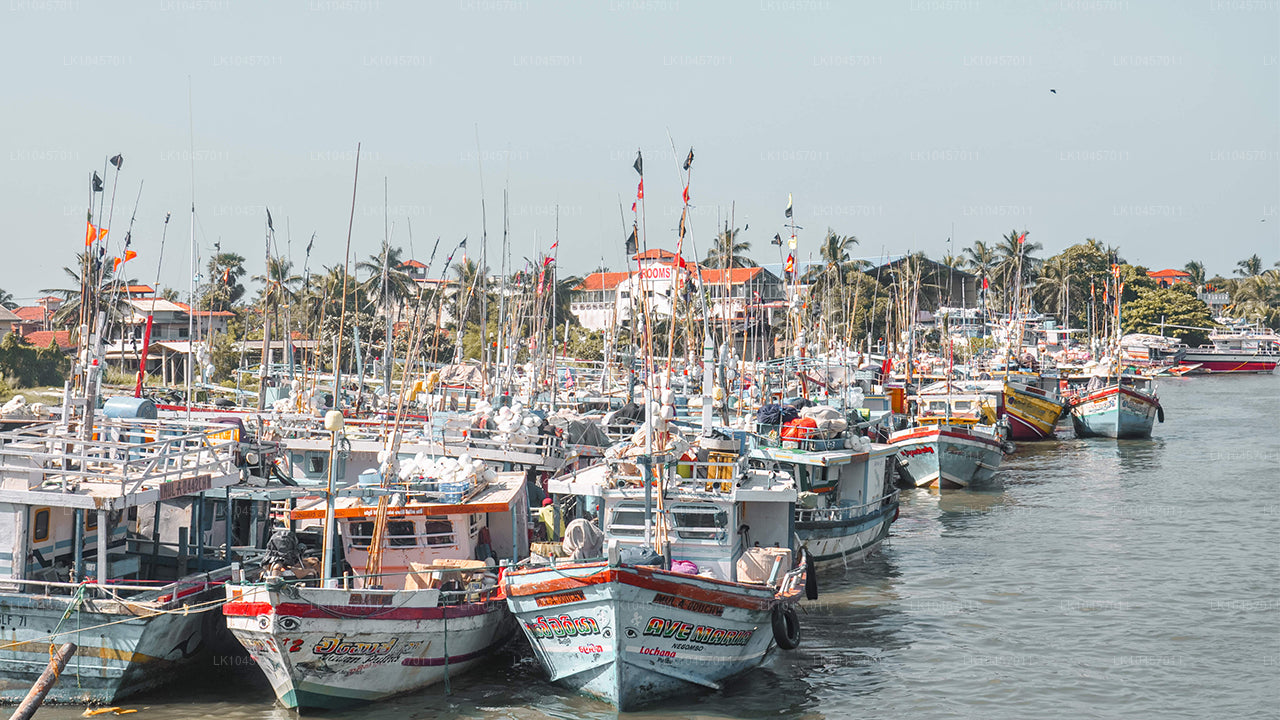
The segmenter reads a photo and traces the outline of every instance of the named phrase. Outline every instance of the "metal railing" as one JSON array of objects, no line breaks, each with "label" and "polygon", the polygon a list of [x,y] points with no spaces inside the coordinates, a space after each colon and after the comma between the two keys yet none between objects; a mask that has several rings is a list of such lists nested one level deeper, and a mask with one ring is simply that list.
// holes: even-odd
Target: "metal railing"
[{"label": "metal railing", "polygon": [[797,508],[795,521],[802,522],[846,521],[870,514],[866,511],[870,508],[880,508],[898,499],[899,491],[895,490],[890,493],[874,500],[860,505],[818,509],[805,509]]},{"label": "metal railing", "polygon": [[120,497],[180,479],[203,474],[222,476],[236,473],[234,454],[238,444],[231,436],[230,426],[170,421],[110,420],[95,424],[91,440],[79,439],[74,428],[48,423],[0,433],[0,476],[19,477],[38,473],[41,485],[55,484],[65,488],[68,483],[92,483],[96,494],[103,495],[101,486],[115,486]]}]

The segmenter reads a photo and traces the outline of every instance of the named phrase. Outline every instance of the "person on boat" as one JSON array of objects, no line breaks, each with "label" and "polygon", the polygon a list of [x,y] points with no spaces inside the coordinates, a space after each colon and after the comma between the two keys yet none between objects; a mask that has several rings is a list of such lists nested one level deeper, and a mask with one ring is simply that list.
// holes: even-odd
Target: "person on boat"
[{"label": "person on boat", "polygon": [[565,526],[563,514],[560,515],[559,523],[556,522],[557,509],[552,498],[548,497],[542,501],[542,507],[539,512],[539,519],[543,524],[545,528],[547,541],[553,542],[559,540],[563,535]]}]

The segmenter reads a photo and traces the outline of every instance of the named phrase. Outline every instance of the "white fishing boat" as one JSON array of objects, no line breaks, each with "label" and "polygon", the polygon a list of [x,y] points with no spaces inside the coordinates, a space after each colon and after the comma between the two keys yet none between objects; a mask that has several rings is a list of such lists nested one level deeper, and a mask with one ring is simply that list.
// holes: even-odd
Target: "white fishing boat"
[{"label": "white fishing boat", "polygon": [[[230,629],[267,676],[281,705],[288,708],[317,709],[349,707],[428,687],[473,668],[508,639],[515,628],[498,585],[497,558],[512,560],[527,556],[528,509],[523,474],[502,472],[486,480],[481,470],[475,483],[414,478],[405,484],[385,483],[383,492],[359,487],[346,490],[332,511],[346,563],[366,570],[343,578],[340,585],[331,573],[317,580],[311,576],[319,564],[302,558],[285,530],[274,544],[279,550],[273,571],[255,581],[228,583],[224,611]],[[291,512],[292,523],[324,520],[327,508],[314,503]],[[398,495],[393,502],[386,487]]]},{"label": "white fishing boat", "polygon": [[774,644],[790,649],[800,642],[795,604],[806,589],[808,559],[791,530],[797,494],[794,481],[784,473],[750,469],[745,456],[719,448],[707,464],[680,460],[683,451],[620,457],[550,482],[556,497],[574,496],[579,508],[597,502],[605,533],[583,516],[567,527],[566,558],[506,571],[502,587],[522,629],[551,680],[627,710],[676,694],[718,688],[760,664]]}]

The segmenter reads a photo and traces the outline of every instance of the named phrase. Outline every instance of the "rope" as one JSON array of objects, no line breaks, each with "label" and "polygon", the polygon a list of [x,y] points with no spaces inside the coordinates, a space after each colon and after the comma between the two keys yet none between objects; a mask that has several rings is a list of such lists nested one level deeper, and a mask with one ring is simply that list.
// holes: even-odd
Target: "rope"
[{"label": "rope", "polygon": [[60,632],[55,627],[55,632],[29,640],[17,641],[0,646],[0,651],[11,649],[29,643],[36,643],[44,641],[50,641],[60,636],[74,634],[103,628],[119,624],[166,614],[184,615],[222,605],[228,601],[224,598],[191,606],[184,606],[182,610],[159,610],[143,615],[134,615],[118,620],[91,626]]}]

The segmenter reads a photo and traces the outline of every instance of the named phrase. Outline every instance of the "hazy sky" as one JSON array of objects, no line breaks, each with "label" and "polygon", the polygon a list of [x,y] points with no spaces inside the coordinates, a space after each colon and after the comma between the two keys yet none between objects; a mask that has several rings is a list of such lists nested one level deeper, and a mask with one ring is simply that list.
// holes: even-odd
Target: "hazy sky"
[{"label": "hazy sky", "polygon": [[803,259],[828,227],[861,239],[861,256],[919,250],[941,257],[953,227],[955,249],[1023,228],[1050,253],[1090,236],[1119,247],[1127,259],[1159,269],[1201,259],[1211,273],[1231,273],[1236,261],[1256,251],[1269,267],[1280,255],[1280,0],[1208,0],[1148,3],[1125,0],[837,2],[833,0],[751,0],[729,3],[653,0],[553,3],[525,0],[243,2],[239,0],[147,0],[109,5],[77,0],[7,0],[1,9],[0,218],[5,252],[0,285],[26,302],[42,288],[64,286],[61,270],[83,246],[88,175],[116,153],[124,154],[110,235],[118,252],[140,188],[130,275],[154,283],[165,212],[172,212],[160,282],[187,291],[193,142],[198,254],[202,265],[215,244],[247,256],[250,274],[261,273],[266,206],[275,218],[278,247],[301,268],[306,240],[316,233],[311,269],[343,262],[356,143],[363,142],[352,261],[375,253],[383,236],[383,183],[387,180],[394,241],[425,261],[436,236],[449,248],[466,234],[474,256],[481,236],[481,161],[493,267],[502,231],[502,193],[509,188],[512,253],[518,259],[550,245],[560,204],[560,265],[571,273],[624,265],[620,200],[629,215],[637,178],[631,167],[637,146],[645,152],[648,244],[673,248],[681,195],[676,159],[695,146],[693,239],[701,257],[714,230],[731,213],[760,261],[778,261],[768,239],[781,230],[787,194],[793,193]]}]

